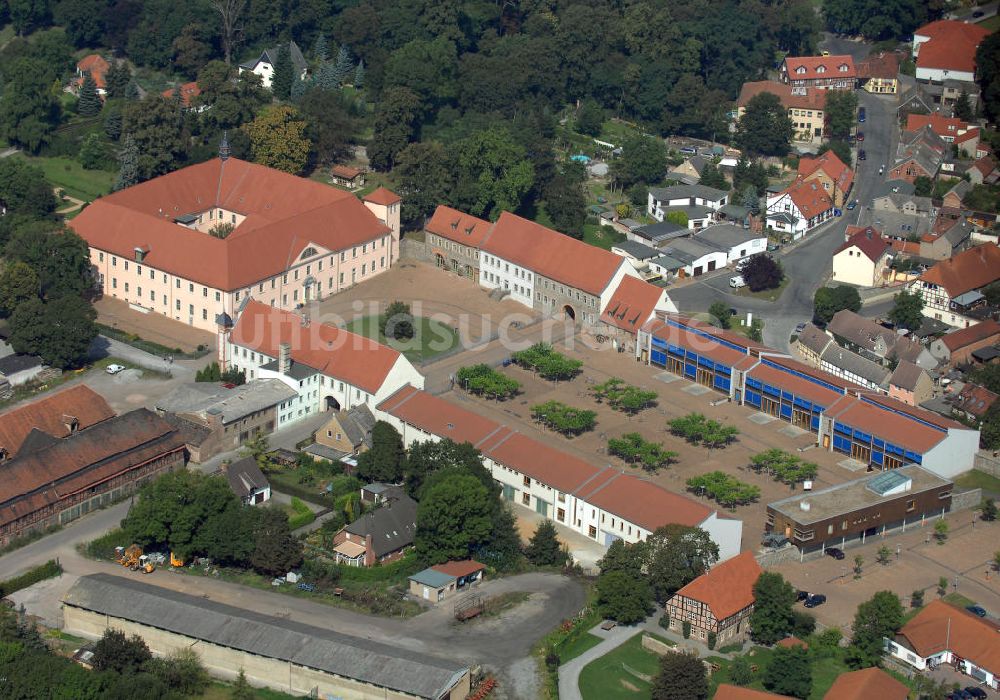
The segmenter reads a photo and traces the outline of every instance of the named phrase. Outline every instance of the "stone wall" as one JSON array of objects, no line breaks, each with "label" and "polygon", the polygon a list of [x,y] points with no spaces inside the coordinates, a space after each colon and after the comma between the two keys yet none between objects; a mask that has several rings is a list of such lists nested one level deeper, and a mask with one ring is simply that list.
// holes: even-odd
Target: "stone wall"
[{"label": "stone wall", "polygon": [[982,490],[978,488],[952,494],[951,512],[955,512],[963,510],[973,509],[978,507],[982,501]]},{"label": "stone wall", "polygon": [[433,256],[424,240],[417,240],[407,235],[400,242],[400,261],[416,261],[430,264],[434,264]]},{"label": "stone wall", "polygon": [[974,469],[982,472],[993,477],[1000,478],[1000,459],[994,458],[981,453],[977,453],[974,459]]},{"label": "stone wall", "polygon": [[676,648],[657,639],[648,634],[642,634],[641,644],[643,648],[648,650],[659,656],[675,652]]}]

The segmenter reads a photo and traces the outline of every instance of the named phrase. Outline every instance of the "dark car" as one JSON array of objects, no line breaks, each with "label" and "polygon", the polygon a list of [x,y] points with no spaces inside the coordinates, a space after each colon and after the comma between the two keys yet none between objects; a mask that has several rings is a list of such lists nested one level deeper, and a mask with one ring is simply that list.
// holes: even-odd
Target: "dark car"
[{"label": "dark car", "polygon": [[807,324],[805,322],[801,322],[796,325],[795,330],[796,333],[801,333],[805,328]]},{"label": "dark car", "polygon": [[859,143],[864,141],[864,133],[859,131],[856,135],[856,139]]},{"label": "dark car", "polygon": [[839,548],[834,547],[830,547],[825,550],[825,554],[832,557],[837,560],[843,560],[845,557],[845,553]]},{"label": "dark car", "polygon": [[858,161],[862,161],[866,160],[866,154],[865,150],[861,149],[858,153]]},{"label": "dark car", "polygon": [[802,590],[798,590],[796,594],[796,598],[797,602],[801,602],[807,600],[810,594],[806,591]]},{"label": "dark car", "polygon": [[971,605],[966,607],[966,610],[982,618],[987,616],[987,612],[983,607],[976,605]]},{"label": "dark car", "polygon": [[856,208],[858,204],[858,201],[859,200],[855,199],[848,203],[847,208],[848,210],[852,210]]},{"label": "dark car", "polygon": [[866,119],[866,111],[864,107],[860,107],[858,113],[858,120],[860,123],[864,123]]},{"label": "dark car", "polygon": [[982,11],[977,11],[973,12],[972,17],[976,19],[983,17],[985,13]]},{"label": "dark car", "polygon": [[825,595],[821,594],[810,594],[806,599],[804,605],[807,608],[812,608],[816,607],[825,603],[827,599]]},{"label": "dark car", "polygon": [[978,687],[967,687],[963,690],[973,698],[980,700],[988,698],[987,693],[982,689]]}]

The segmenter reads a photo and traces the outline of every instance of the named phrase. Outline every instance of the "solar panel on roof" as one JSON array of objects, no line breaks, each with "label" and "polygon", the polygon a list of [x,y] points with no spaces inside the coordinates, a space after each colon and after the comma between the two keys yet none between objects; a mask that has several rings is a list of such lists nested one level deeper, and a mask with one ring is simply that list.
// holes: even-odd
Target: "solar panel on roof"
[{"label": "solar panel on roof", "polygon": [[901,486],[909,481],[909,477],[894,471],[888,471],[875,477],[868,483],[867,488],[872,491],[880,495],[884,495],[890,491]]}]

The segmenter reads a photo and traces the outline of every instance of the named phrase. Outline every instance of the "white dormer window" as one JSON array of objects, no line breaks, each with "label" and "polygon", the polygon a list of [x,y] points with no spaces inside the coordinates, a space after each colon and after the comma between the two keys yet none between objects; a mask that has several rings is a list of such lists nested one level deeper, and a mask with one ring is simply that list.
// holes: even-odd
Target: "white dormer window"
[{"label": "white dormer window", "polygon": [[807,71],[805,67],[801,66],[797,68],[795,72],[800,75],[805,74]]},{"label": "white dormer window", "polygon": [[848,68],[847,64],[841,64],[839,67],[840,72],[848,72]]},{"label": "white dormer window", "polygon": [[816,69],[816,73],[819,74],[825,73],[825,66],[820,65]]}]

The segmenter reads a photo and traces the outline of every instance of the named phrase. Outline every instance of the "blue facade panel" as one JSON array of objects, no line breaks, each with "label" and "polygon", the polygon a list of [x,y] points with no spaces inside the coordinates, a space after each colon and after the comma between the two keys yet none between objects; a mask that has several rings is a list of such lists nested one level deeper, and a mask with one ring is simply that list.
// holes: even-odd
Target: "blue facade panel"
[{"label": "blue facade panel", "polygon": [[653,350],[651,353],[651,363],[655,364],[661,367],[666,367],[666,354],[661,351]]},{"label": "blue facade panel", "polygon": [[714,384],[715,388],[722,390],[728,393],[731,388],[731,380],[729,376],[725,376],[720,374],[717,374],[714,379]]},{"label": "blue facade panel", "polygon": [[875,464],[882,465],[884,461],[884,454],[879,451],[873,450],[871,454],[871,461]]},{"label": "blue facade panel", "polygon": [[754,391],[747,390],[745,394],[745,399],[748,404],[755,406],[759,408],[761,404],[761,395]]},{"label": "blue facade panel", "polygon": [[782,418],[791,419],[792,411],[792,407],[786,404],[782,404],[780,408],[780,413]]},{"label": "blue facade panel", "polygon": [[693,364],[685,364],[685,368],[684,375],[687,377],[694,379],[696,376],[696,366]]},{"label": "blue facade panel", "polygon": [[813,415],[811,419],[811,426],[814,431],[818,432],[820,427],[820,417],[817,415]]}]

